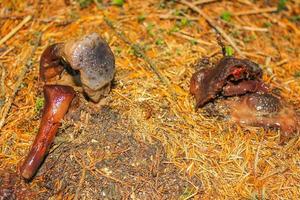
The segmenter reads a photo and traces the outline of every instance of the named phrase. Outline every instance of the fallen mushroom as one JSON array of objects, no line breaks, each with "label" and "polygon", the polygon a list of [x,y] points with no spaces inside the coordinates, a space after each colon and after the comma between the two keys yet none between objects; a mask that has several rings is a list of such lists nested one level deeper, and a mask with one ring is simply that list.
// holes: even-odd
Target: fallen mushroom
[{"label": "fallen mushroom", "polygon": [[34,176],[49,150],[59,127],[60,123],[64,116],[67,112],[70,105],[75,95],[75,92],[72,87],[68,86],[56,85],[45,85],[44,90],[45,104],[40,125],[39,130],[34,142],[28,155],[20,169],[21,175],[26,179],[30,179]]},{"label": "fallen mushroom", "polygon": [[280,99],[271,94],[265,94],[253,93],[242,97],[239,101],[235,101],[230,104],[231,110],[231,115],[233,120],[238,123],[242,125],[248,125],[269,128],[276,128],[281,130],[281,142],[283,142],[293,134],[299,131],[298,124],[299,126],[300,119],[299,117],[292,107],[288,105]]},{"label": "fallen mushroom", "polygon": [[215,67],[207,68],[203,68],[194,74],[191,79],[190,92],[196,97],[196,109],[203,106],[211,100],[215,99],[218,95],[227,96],[241,96],[238,101],[234,100],[226,101],[233,121],[242,125],[254,126],[268,128],[275,128],[281,130],[281,143],[283,142],[295,133],[299,132],[298,126],[300,122],[300,118],[292,107],[287,104],[283,99],[277,97],[270,93],[267,85],[262,82],[262,71],[256,63],[245,59],[239,59],[232,57],[224,57]]},{"label": "fallen mushroom", "polygon": [[114,56],[108,44],[96,33],[93,33],[78,40],[66,42],[67,43],[58,43],[50,46],[43,52],[40,63],[40,75],[41,79],[47,82],[52,78],[60,74],[66,68],[65,65],[75,71],[79,71],[80,75],[80,80],[85,93],[93,102],[97,102],[110,91],[111,82],[114,76],[115,70],[115,61]]},{"label": "fallen mushroom", "polygon": [[239,59],[232,57],[225,57],[214,67],[208,68],[204,68],[192,75],[190,86],[190,90],[191,94],[195,96],[196,100],[196,109],[205,105],[206,103],[215,98],[220,94],[224,96],[229,96],[240,95],[244,94],[248,92],[256,92],[258,91],[267,92],[268,90],[267,86],[261,81],[262,75],[262,71],[260,67],[255,63],[251,61],[244,59]]}]

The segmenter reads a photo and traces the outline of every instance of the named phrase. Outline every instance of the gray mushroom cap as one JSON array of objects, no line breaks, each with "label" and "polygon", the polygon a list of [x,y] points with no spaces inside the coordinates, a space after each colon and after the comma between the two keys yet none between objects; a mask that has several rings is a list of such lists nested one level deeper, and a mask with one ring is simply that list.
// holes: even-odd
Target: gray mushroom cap
[{"label": "gray mushroom cap", "polygon": [[97,102],[110,91],[110,86],[114,76],[115,72],[115,59],[113,54],[109,46],[105,40],[100,37],[97,33],[93,33],[83,37],[80,40],[72,41],[65,43],[62,51],[62,55],[65,61],[67,61],[72,69],[80,71],[80,79],[84,90],[89,97],[92,101]]}]

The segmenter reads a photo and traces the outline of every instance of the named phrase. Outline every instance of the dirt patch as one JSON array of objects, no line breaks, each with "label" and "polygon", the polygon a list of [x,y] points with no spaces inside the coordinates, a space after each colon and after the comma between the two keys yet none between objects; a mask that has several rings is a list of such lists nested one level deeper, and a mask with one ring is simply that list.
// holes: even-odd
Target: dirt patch
[{"label": "dirt patch", "polygon": [[4,169],[0,170],[0,200],[6,200],[25,199],[35,199],[38,192],[30,188],[30,186],[23,181],[18,174],[12,171]]},{"label": "dirt patch", "polygon": [[96,113],[87,107],[81,106],[73,116],[79,116],[79,120],[75,122],[65,122],[47,158],[35,178],[43,181],[38,181],[38,186],[43,192],[37,195],[37,199],[62,198],[89,199],[173,199],[184,198],[192,194],[196,191],[196,187],[201,188],[201,182],[196,179],[191,181],[180,175],[174,166],[168,162],[162,145],[158,142],[148,145],[134,138],[130,129],[130,122],[124,119],[116,112],[108,107],[103,107]]}]

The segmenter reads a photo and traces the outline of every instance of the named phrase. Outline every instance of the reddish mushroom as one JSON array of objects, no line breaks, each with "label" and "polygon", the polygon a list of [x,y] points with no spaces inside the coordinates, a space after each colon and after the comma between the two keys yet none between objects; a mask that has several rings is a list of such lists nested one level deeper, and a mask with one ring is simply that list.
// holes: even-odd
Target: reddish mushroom
[{"label": "reddish mushroom", "polygon": [[75,95],[75,92],[72,87],[59,85],[45,85],[44,88],[45,106],[43,111],[42,118],[40,125],[39,130],[34,142],[28,155],[20,169],[22,177],[26,179],[30,179],[34,176],[49,150],[62,120],[68,109]]},{"label": "reddish mushroom", "polygon": [[281,130],[281,142],[283,142],[293,134],[299,132],[298,124],[299,125],[300,118],[296,113],[293,108],[286,103],[281,99],[271,94],[266,84],[262,83],[262,71],[256,63],[245,59],[239,59],[232,57],[225,57],[214,67],[208,68],[204,68],[195,73],[191,78],[190,91],[196,98],[196,109],[203,106],[211,100],[215,99],[218,95],[227,96],[241,96],[238,101],[229,101],[229,107],[231,111],[232,120],[242,125],[247,125],[268,128],[276,128]]},{"label": "reddish mushroom", "polygon": [[239,59],[232,57],[224,57],[215,67],[202,69],[197,72],[192,76],[190,86],[190,90],[191,94],[195,96],[196,100],[196,109],[205,105],[206,103],[215,98],[220,94],[224,96],[231,96],[244,94],[248,92],[255,92],[259,91],[266,92],[268,89],[266,85],[261,81],[262,75],[262,71],[260,67],[255,63],[251,61],[244,59]]},{"label": "reddish mushroom", "polygon": [[78,40],[71,41],[64,43],[59,43],[49,46],[42,55],[40,63],[40,76],[45,82],[58,75],[64,70],[64,65],[69,67],[74,71],[78,71],[80,74],[80,80],[85,93],[93,102],[97,102],[110,91],[110,85],[115,73],[115,61],[114,56],[108,44],[96,33],[92,33]]},{"label": "reddish mushroom", "polygon": [[[110,91],[110,87],[115,71],[115,61],[113,53],[106,42],[96,33],[93,33],[78,40],[54,44],[46,48],[41,57],[40,62],[40,77],[46,84],[52,81],[53,78],[60,74],[65,70],[71,74],[71,75],[80,73],[80,82],[84,91],[93,102],[97,102]],[[75,92],[72,87],[60,85],[44,85],[44,95],[46,101],[39,130],[31,149],[21,168],[21,175],[26,179],[31,179],[34,175],[48,152],[51,145],[62,120],[68,109],[75,95]],[[65,80],[58,80],[58,83],[61,83]]]}]

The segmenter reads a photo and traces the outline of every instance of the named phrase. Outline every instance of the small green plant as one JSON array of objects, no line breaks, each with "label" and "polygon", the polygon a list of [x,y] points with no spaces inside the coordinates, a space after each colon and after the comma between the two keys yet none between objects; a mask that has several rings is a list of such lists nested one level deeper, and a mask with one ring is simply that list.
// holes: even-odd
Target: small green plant
[{"label": "small green plant", "polygon": [[123,6],[124,2],[124,0],[112,0],[112,4],[118,6]]},{"label": "small green plant", "polygon": [[153,28],[154,30],[154,24],[150,23],[146,26],[147,33],[152,36],[154,35]]},{"label": "small green plant", "polygon": [[142,55],[141,53],[145,51],[146,50],[144,49],[148,47],[143,48],[139,45],[138,44],[134,44],[129,50],[129,54],[132,55],[133,55],[137,57],[141,57]]},{"label": "small green plant", "polygon": [[180,21],[181,26],[186,26],[191,22],[186,18],[182,18]]},{"label": "small green plant", "polygon": [[164,2],[163,0],[159,2],[159,8],[162,9],[166,8],[166,5],[165,0]]},{"label": "small green plant", "polygon": [[227,22],[230,22],[232,17],[232,13],[228,11],[224,11],[224,13],[223,11],[220,17],[221,19]]},{"label": "small green plant", "polygon": [[156,45],[160,46],[164,44],[165,44],[164,40],[160,38],[158,39],[157,39],[155,43],[156,43]]},{"label": "small green plant", "polygon": [[266,22],[262,25],[266,28],[268,28],[272,26],[272,23],[270,22]]},{"label": "small green plant", "polygon": [[114,50],[114,51],[116,55],[120,55],[120,54],[122,51],[123,50],[119,47],[116,47]]},{"label": "small green plant", "polygon": [[225,46],[225,56],[233,56],[234,52],[234,49],[230,46]]},{"label": "small green plant", "polygon": [[137,19],[139,23],[143,23],[141,22],[145,21],[146,17],[145,14],[142,14],[138,16]]},{"label": "small green plant", "polygon": [[177,9],[173,12],[173,15],[178,16],[180,16],[182,13],[182,11]]},{"label": "small green plant", "polygon": [[300,22],[300,15],[297,15],[290,17],[290,21],[294,22],[297,23],[295,22]]},{"label": "small green plant", "polygon": [[279,12],[285,10],[286,8],[286,6],[287,0],[279,0],[277,7],[277,11]]},{"label": "small green plant", "polygon": [[38,113],[39,113],[42,108],[44,107],[44,102],[45,104],[44,100],[45,99],[41,97],[37,97],[35,104],[35,112]]},{"label": "small green plant", "polygon": [[176,25],[170,29],[169,33],[172,33],[177,32],[181,29]]},{"label": "small green plant", "polygon": [[79,3],[80,8],[85,8],[89,6],[93,1],[94,0],[76,0],[77,2],[78,3]]},{"label": "small green plant", "polygon": [[295,72],[294,77],[296,78],[300,78],[300,71],[296,71],[298,72]]},{"label": "small green plant", "polygon": [[198,42],[196,40],[192,39],[191,41],[190,39],[190,43],[193,45],[196,45]]},{"label": "small green plant", "polygon": [[248,43],[253,41],[257,38],[253,35],[249,35],[251,36],[247,36],[242,40],[246,43]]}]

